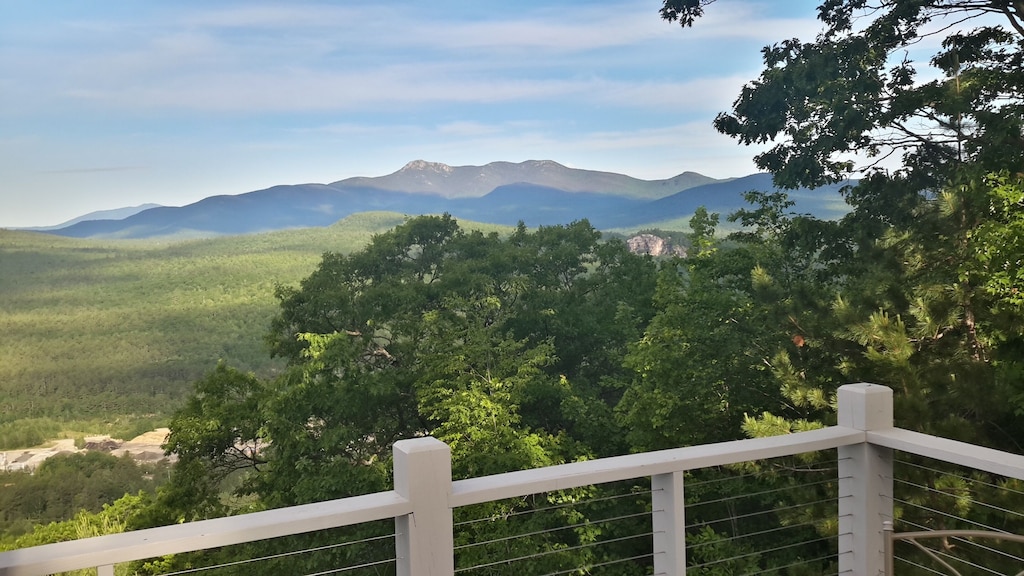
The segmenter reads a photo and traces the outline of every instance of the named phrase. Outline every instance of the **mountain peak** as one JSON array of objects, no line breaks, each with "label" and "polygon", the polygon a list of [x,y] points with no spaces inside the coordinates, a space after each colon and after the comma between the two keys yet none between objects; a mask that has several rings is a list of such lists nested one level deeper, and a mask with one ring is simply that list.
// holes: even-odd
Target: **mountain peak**
[{"label": "mountain peak", "polygon": [[453,168],[446,164],[442,163],[425,161],[420,159],[412,161],[406,164],[399,172],[422,171],[430,171],[440,173],[448,174],[452,172]]},{"label": "mountain peak", "polygon": [[521,164],[532,167],[543,168],[551,167],[558,168],[566,168],[565,166],[557,162],[550,160],[527,160]]}]

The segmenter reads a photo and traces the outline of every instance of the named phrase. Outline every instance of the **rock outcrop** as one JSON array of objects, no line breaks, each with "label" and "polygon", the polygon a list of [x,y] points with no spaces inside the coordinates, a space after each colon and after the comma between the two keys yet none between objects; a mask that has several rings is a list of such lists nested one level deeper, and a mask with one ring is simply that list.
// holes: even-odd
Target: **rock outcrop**
[{"label": "rock outcrop", "polygon": [[662,256],[677,256],[685,258],[688,254],[684,247],[676,245],[665,239],[655,235],[646,233],[636,235],[626,240],[627,246],[632,253],[639,254],[648,254],[655,257]]}]

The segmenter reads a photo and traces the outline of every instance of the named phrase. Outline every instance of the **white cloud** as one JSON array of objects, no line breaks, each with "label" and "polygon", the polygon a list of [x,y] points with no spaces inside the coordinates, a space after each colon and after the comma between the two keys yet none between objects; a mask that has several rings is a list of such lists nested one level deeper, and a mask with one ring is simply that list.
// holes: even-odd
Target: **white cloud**
[{"label": "white cloud", "polygon": [[[573,68],[593,66],[602,56],[591,56],[588,62],[561,59],[558,54],[646,44],[651,38],[678,48],[689,42],[706,51],[714,38],[767,34],[793,22],[785,21],[756,26],[738,25],[758,14],[743,2],[718,5],[692,30],[681,31],[657,18],[645,2],[641,11],[638,4],[542,11],[518,18],[481,21],[423,21],[397,18],[395,8],[300,5],[286,7],[261,5],[191,12],[167,24],[148,22],[123,25],[121,43],[84,53],[40,54],[34,75],[40,86],[53,85],[53,93],[112,107],[236,111],[352,109],[381,102],[503,102],[602,93],[596,97],[612,104],[665,106],[684,101],[694,82],[642,82],[634,86],[606,78],[636,73],[627,63],[602,65],[590,80],[574,78]],[[710,94],[734,93],[733,80],[702,80]],[[685,73],[679,67],[665,73]]]}]

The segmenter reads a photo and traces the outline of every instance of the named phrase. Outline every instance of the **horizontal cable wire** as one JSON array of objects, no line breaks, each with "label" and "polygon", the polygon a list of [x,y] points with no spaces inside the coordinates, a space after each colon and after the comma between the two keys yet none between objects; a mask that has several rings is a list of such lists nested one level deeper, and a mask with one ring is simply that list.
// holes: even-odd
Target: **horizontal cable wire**
[{"label": "horizontal cable wire", "polygon": [[[953,536],[949,538],[970,545],[1024,564],[1024,559],[1008,552],[971,540],[958,536]],[[929,527],[912,522],[901,518],[900,522],[923,531],[933,531]],[[898,537],[898,532],[894,534]]]},{"label": "horizontal cable wire", "polygon": [[645,516],[650,516],[650,512],[644,511],[644,512],[618,516],[596,520],[588,521],[525,533],[508,536],[485,541],[459,545],[454,547],[454,550],[460,550],[494,543],[556,532],[581,527],[607,523],[620,520]]},{"label": "horizontal cable wire", "polygon": [[929,548],[930,551],[937,556],[944,558],[950,564],[957,562],[997,576],[1006,576],[999,572],[986,567],[942,551],[937,549]]},{"label": "horizontal cable wire", "polygon": [[639,534],[614,538],[573,546],[540,552],[524,556],[498,561],[492,562],[455,570],[456,573],[505,564],[510,564],[514,562],[542,557],[554,554],[583,549],[611,543],[643,537],[653,536],[653,532],[646,532]]},{"label": "horizontal cable wire", "polygon": [[697,488],[709,484],[718,484],[725,482],[744,479],[754,477],[759,477],[766,474],[763,472],[752,472],[734,476],[705,480],[696,481],[692,480],[688,481],[684,481],[684,485],[688,488]]},{"label": "horizontal cable wire", "polygon": [[163,576],[174,576],[240,565],[255,562],[275,559],[290,556],[314,552],[360,544],[387,539],[395,539],[395,533],[383,536],[371,537],[360,540],[328,545],[307,549],[292,551],[254,558],[240,560],[209,566],[193,568],[172,572],[164,573]]},{"label": "horizontal cable wire", "polygon": [[694,549],[708,545],[731,541],[778,532],[795,528],[814,526],[813,522],[805,522],[803,523],[789,525],[748,533],[734,535],[718,540],[702,542],[686,546],[687,550]]},{"label": "horizontal cable wire", "polygon": [[897,498],[893,498],[893,501],[903,504],[907,506],[923,510],[955,520],[960,520],[968,524],[971,524],[993,532],[1008,534],[1008,532],[1004,530],[995,528],[970,519],[964,518],[935,509]]},{"label": "horizontal cable wire", "polygon": [[800,489],[807,487],[831,483],[835,483],[838,479],[828,479],[809,483],[764,490],[760,492],[723,497],[717,499],[691,503],[686,505],[690,507],[695,507],[709,504],[713,504],[731,500],[737,500],[745,498],[750,498],[763,495]]},{"label": "horizontal cable wire", "polygon": [[595,502],[600,502],[645,495],[655,492],[651,490],[645,490],[623,494],[607,496],[585,500],[577,502],[570,502],[544,507],[512,512],[498,516],[489,516],[476,519],[458,522],[453,525],[457,527],[476,523],[503,520],[513,517],[547,511],[567,508],[584,505]]},{"label": "horizontal cable wire", "polygon": [[781,546],[765,550],[757,551],[735,556],[729,558],[716,560],[700,564],[695,564],[690,567],[697,568],[710,566],[732,560],[779,551],[809,544],[826,541],[838,538],[838,536],[829,536]]},{"label": "horizontal cable wire", "polygon": [[[804,565],[830,559],[834,557],[833,554],[812,559],[803,560],[785,565],[776,567],[761,569],[755,572],[744,573],[742,576],[754,576],[764,574],[794,567],[795,566]],[[826,575],[821,576],[838,576],[838,572]]]},{"label": "horizontal cable wire", "polygon": [[902,557],[894,556],[894,559],[915,567],[940,576],[949,576],[949,574],[945,572],[941,572],[934,569],[909,560]]},{"label": "horizontal cable wire", "polygon": [[305,576],[324,576],[328,574],[335,574],[360,569],[372,567],[396,562],[396,559],[387,559],[378,561],[370,562],[354,566],[308,574]]},{"label": "horizontal cable wire", "polygon": [[800,503],[788,506],[773,508],[769,510],[765,510],[743,514],[732,516],[690,524],[684,527],[688,529],[698,527],[705,525],[745,518],[798,508],[829,502],[833,502],[835,498],[829,498],[811,502]]},{"label": "horizontal cable wire", "polygon": [[627,558],[610,561],[594,564],[588,564],[584,566],[556,572],[550,572],[541,576],[558,576],[567,574],[578,573],[581,569],[588,570],[595,568],[623,563],[643,559],[652,558],[654,554],[644,554]]},{"label": "horizontal cable wire", "polygon": [[[1000,573],[985,567],[934,548],[928,548],[931,552],[948,560],[951,560],[965,564],[993,574],[1002,575]],[[926,531],[931,531],[926,527],[910,522],[902,520],[900,521],[912,526],[920,528]],[[970,542],[960,537],[952,537],[961,542],[971,543]],[[894,558],[896,557],[894,553]]]},{"label": "horizontal cable wire", "polygon": [[[902,485],[910,486],[933,493],[954,498],[960,498],[955,494],[943,491],[939,489],[924,485],[920,485],[909,481],[898,479],[893,480]],[[972,497],[971,502],[980,506],[1007,514],[1020,517],[1024,517],[1024,513],[1004,508],[976,499]],[[964,480],[971,481],[969,479]]]},{"label": "horizontal cable wire", "polygon": [[[714,483],[718,483],[762,476],[769,474],[766,472],[751,472],[730,477],[696,481],[691,480],[684,483],[689,488],[694,488]],[[818,463],[822,466],[819,468],[808,468],[802,471],[811,472],[818,472],[831,470],[836,468],[836,463],[851,459],[847,458],[838,459]],[[814,466],[817,464],[812,464],[808,466]]]},{"label": "horizontal cable wire", "polygon": [[964,480],[988,486],[996,489],[1005,491],[1020,495],[1024,495],[1024,491],[997,485],[981,479],[971,478],[963,475],[926,466],[903,460],[896,460],[896,462],[912,467],[923,470],[939,474],[954,476]]}]

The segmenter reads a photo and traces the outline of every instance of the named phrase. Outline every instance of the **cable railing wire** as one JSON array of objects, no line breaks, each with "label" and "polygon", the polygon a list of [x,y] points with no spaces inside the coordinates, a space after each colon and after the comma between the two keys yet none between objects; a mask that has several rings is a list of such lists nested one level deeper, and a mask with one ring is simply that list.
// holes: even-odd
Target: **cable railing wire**
[{"label": "cable railing wire", "polygon": [[802,489],[807,487],[825,484],[835,483],[837,479],[829,479],[778,488],[764,490],[759,492],[747,493],[740,495],[736,495],[724,497],[712,500],[706,500],[689,504],[687,505],[693,507],[719,503],[731,500],[735,500],[760,496],[770,494]]},{"label": "cable railing wire", "polygon": [[[920,485],[909,481],[898,479],[893,479],[896,483],[917,488],[932,493],[953,498],[959,498],[956,494],[949,493],[939,489],[924,485]],[[1024,513],[1019,512],[1000,507],[971,497],[971,502],[979,506],[1011,515],[1020,517],[1024,517]]]},{"label": "cable railing wire", "polygon": [[1004,576],[1003,573],[953,555],[936,549],[927,549],[934,554],[947,560],[958,562],[979,570],[998,576]]},{"label": "cable railing wire", "polygon": [[608,523],[625,519],[650,516],[650,512],[645,511],[643,512],[630,514],[607,518],[592,520],[540,530],[497,538],[485,541],[459,545],[454,547],[456,551],[495,543],[557,532],[582,527]]},{"label": "cable railing wire", "polygon": [[739,559],[776,552],[810,544],[837,539],[839,536],[828,536],[820,538],[789,544],[768,549],[751,552],[730,557],[730,558],[719,559],[708,562],[692,565],[691,568],[701,568]]},{"label": "cable railing wire", "polygon": [[304,575],[307,576],[325,576],[329,574],[335,574],[382,565],[386,564],[395,563],[397,559],[388,559],[377,561],[364,563],[359,565],[324,571]]},{"label": "cable railing wire", "polygon": [[580,573],[581,569],[585,570],[618,564],[639,560],[652,558],[654,555],[649,553],[621,559],[585,565],[583,566],[560,571],[546,573],[540,576],[560,576],[568,574]]},{"label": "cable railing wire", "polygon": [[933,468],[905,460],[895,460],[896,463],[902,464],[908,466],[942,475],[948,475],[956,477],[969,482],[980,484],[999,490],[1008,492],[1024,496],[1024,491],[1015,489],[1009,487],[996,485],[983,479],[973,478],[959,474],[954,473]]},{"label": "cable railing wire", "polygon": [[[165,573],[161,576],[177,576],[181,575],[236,566],[250,563],[270,560],[302,554],[317,552],[387,539],[392,540],[396,537],[395,533],[381,536],[369,537],[364,539],[327,545],[311,548],[279,553],[270,555],[227,562],[215,565],[185,569],[177,571]],[[386,561],[393,562],[394,558]]]},{"label": "cable railing wire", "polygon": [[789,510],[820,504],[833,502],[835,498],[827,498],[810,502],[806,502],[785,506],[776,507],[771,509],[730,516],[712,520],[704,520],[686,525],[686,529],[694,528],[706,525],[747,518]]},{"label": "cable railing wire", "polygon": [[[1021,563],[1024,565],[1024,558],[1015,555],[1000,549],[985,545],[975,541],[959,536],[952,536],[951,539],[967,544]],[[901,523],[922,531],[931,531],[932,529],[926,526],[904,519],[900,519]]]},{"label": "cable railing wire", "polygon": [[[741,575],[742,576],[755,576],[786,569],[798,566],[805,565],[825,560],[834,559],[833,554],[812,559],[804,560],[781,566],[760,569],[755,572],[748,572]],[[838,573],[832,573],[830,574],[824,574],[821,576],[838,576]]]},{"label": "cable railing wire", "polygon": [[733,541],[780,532],[797,528],[809,527],[814,526],[814,522],[803,522],[805,523],[794,524],[748,533],[733,535],[713,541],[701,542],[687,546],[688,550],[700,548],[699,547]]},{"label": "cable railing wire", "polygon": [[[652,490],[634,491],[575,502],[568,502],[537,508],[490,516],[459,522],[455,526],[464,526],[507,519],[519,516],[582,506],[595,502],[605,502],[654,494]],[[544,535],[586,526],[636,518],[650,515],[651,511],[646,510],[640,513],[628,514],[540,530],[457,546],[455,550],[464,550],[501,542]],[[652,535],[653,531],[638,534],[538,552],[513,558],[499,560],[457,569],[456,572],[460,573],[539,558],[553,554],[578,550]],[[786,486],[687,504],[687,508],[797,491],[812,487],[835,483],[842,478],[830,478],[793,486]],[[778,507],[691,524],[688,528],[744,519],[833,502],[835,498],[826,498],[813,501]],[[734,533],[716,542],[726,542],[761,537],[815,526],[814,522],[810,521],[742,534]],[[704,481],[687,480],[686,487],[691,489],[712,483],[720,485],[724,481],[747,479],[764,475],[760,472]],[[554,575],[567,574],[583,569],[652,557],[650,554],[621,559],[550,573]],[[811,545],[837,537],[828,536],[776,547],[759,553],[769,553],[797,547]],[[836,461],[810,463],[808,472],[820,472],[835,468]],[[808,563],[820,561],[835,556],[831,555],[801,562]],[[705,545],[701,543],[690,548]]]},{"label": "cable railing wire", "polygon": [[933,508],[894,497],[892,501],[914,508],[943,516],[944,517],[955,520],[960,520],[964,522],[990,531],[1005,534],[1009,533],[1005,530],[999,529],[979,522],[958,516]]},{"label": "cable railing wire", "polygon": [[[1001,574],[1001,573],[980,565],[978,565],[943,551],[929,548],[931,552],[948,560],[954,560],[993,574]],[[927,527],[905,520],[901,520],[901,522],[916,528],[926,531],[931,531]],[[961,537],[953,537],[956,541],[967,543],[973,543]],[[1022,560],[1014,556],[1010,555],[1011,559]],[[894,554],[894,558],[901,558],[899,557]],[[919,546],[924,546],[919,543],[916,544]],[[940,573],[945,575],[945,572]]]},{"label": "cable railing wire", "polygon": [[[766,473],[762,471],[752,472],[722,478],[716,478],[705,480],[687,480],[685,485],[690,488],[695,488],[710,484],[718,484],[724,482],[764,476]],[[825,460],[817,463],[813,463],[810,465],[820,464],[822,468],[808,468],[806,472],[822,472],[836,469],[838,463],[850,460],[850,457]],[[701,470],[708,470],[708,467]]]},{"label": "cable railing wire", "polygon": [[895,555],[894,559],[902,562],[912,566],[939,576],[951,576],[947,573],[938,571],[930,567],[914,562],[902,557],[896,556]]},{"label": "cable railing wire", "polygon": [[575,507],[597,502],[602,502],[626,498],[642,496],[654,493],[650,489],[639,491],[599,497],[575,502],[569,502],[538,508],[532,508],[527,510],[523,510],[492,516],[487,516],[475,519],[457,522],[453,525],[457,527],[485,522],[491,522],[541,512]]},{"label": "cable railing wire", "polygon": [[469,567],[455,569],[455,573],[459,573],[484,568],[539,558],[555,554],[569,552],[632,539],[652,536],[654,532],[643,533],[620,537],[607,539],[568,547],[553,549],[508,559],[481,564]]}]

